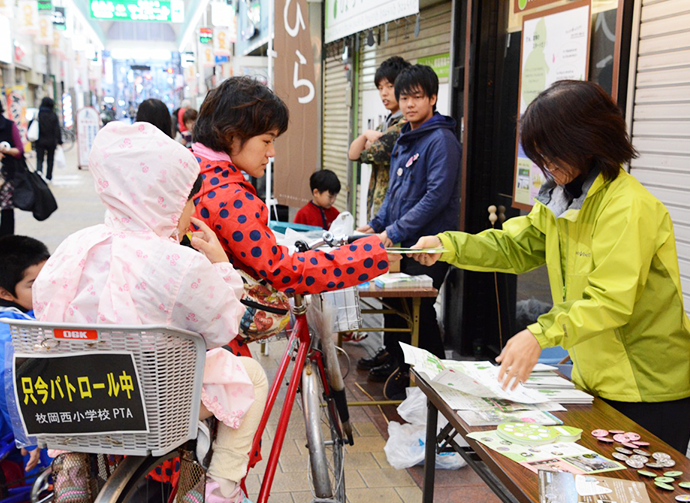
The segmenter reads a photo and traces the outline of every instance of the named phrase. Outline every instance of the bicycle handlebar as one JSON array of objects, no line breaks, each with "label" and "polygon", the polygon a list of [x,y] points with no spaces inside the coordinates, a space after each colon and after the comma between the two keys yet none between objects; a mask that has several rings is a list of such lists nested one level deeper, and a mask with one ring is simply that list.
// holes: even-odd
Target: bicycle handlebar
[{"label": "bicycle handlebar", "polygon": [[368,234],[345,236],[337,238],[329,231],[324,231],[321,241],[319,241],[310,246],[304,241],[300,240],[296,241],[295,245],[298,252],[303,252],[315,249],[325,245],[332,247],[337,247],[352,243],[361,238],[367,237],[370,235]]}]

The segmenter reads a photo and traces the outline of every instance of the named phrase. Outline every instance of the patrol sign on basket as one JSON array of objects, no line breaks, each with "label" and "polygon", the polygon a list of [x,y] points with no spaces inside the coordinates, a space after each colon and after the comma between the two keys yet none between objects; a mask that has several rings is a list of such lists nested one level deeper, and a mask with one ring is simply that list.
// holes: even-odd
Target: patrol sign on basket
[{"label": "patrol sign on basket", "polygon": [[[55,435],[71,435],[104,433],[149,432],[148,422],[139,380],[133,356],[130,352],[86,352],[40,356],[16,354],[14,360],[15,397],[26,432],[30,435],[50,434]],[[64,339],[91,339],[90,331],[64,331]]]}]

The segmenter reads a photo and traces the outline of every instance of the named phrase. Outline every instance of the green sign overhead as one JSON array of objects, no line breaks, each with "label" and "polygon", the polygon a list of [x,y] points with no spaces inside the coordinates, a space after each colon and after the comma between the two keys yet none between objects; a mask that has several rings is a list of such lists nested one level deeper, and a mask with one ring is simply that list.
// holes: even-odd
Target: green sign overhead
[{"label": "green sign overhead", "polygon": [[424,57],[417,59],[417,64],[429,66],[432,68],[437,75],[439,79],[448,78],[450,73],[450,54],[447,53],[437,55]]},{"label": "green sign overhead", "polygon": [[53,8],[52,4],[52,0],[38,0],[38,10],[39,12],[48,11],[52,11]]},{"label": "green sign overhead", "polygon": [[108,20],[154,21],[169,22],[174,22],[172,9],[170,0],[90,0],[90,12],[92,18]]}]

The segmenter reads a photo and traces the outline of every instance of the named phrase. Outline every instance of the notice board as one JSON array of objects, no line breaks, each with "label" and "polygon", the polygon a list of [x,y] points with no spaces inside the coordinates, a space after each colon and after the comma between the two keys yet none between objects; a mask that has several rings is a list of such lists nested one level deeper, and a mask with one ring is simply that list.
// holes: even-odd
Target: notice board
[{"label": "notice board", "polygon": [[[588,75],[589,48],[591,21],[590,0],[583,0],[523,17],[518,108],[518,117],[522,117],[529,104],[543,91],[559,80],[586,80]],[[522,149],[518,127],[516,143],[516,161],[514,173],[513,206],[521,209],[530,210],[545,179],[541,171],[526,155]]]}]

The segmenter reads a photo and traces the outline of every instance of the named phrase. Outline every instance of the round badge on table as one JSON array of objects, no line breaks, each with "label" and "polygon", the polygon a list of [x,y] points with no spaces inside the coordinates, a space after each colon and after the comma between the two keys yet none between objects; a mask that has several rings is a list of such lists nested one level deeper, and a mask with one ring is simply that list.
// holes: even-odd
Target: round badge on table
[{"label": "round badge on table", "polygon": [[690,482],[681,482],[678,484],[680,488],[686,489],[690,489]]},{"label": "round badge on table", "polygon": [[684,495],[677,495],[675,496],[675,500],[679,502],[690,502],[690,495],[686,494],[682,494]]},{"label": "round badge on table", "polygon": [[609,433],[607,430],[601,429],[596,429],[591,432],[592,436],[597,437],[607,437]]},{"label": "round badge on table", "polygon": [[663,482],[659,482],[655,481],[654,483],[656,486],[669,491],[673,491],[674,489],[674,487],[670,485]]},{"label": "round badge on table", "polygon": [[638,474],[642,475],[646,477],[655,478],[657,477],[657,474],[654,473],[649,471],[643,470],[638,470]]},{"label": "round badge on table", "polygon": [[669,477],[677,478],[683,475],[683,472],[681,471],[668,471],[664,473],[664,476]]},{"label": "round badge on table", "polygon": [[657,482],[667,483],[671,483],[675,480],[671,477],[660,476],[653,479]]}]

